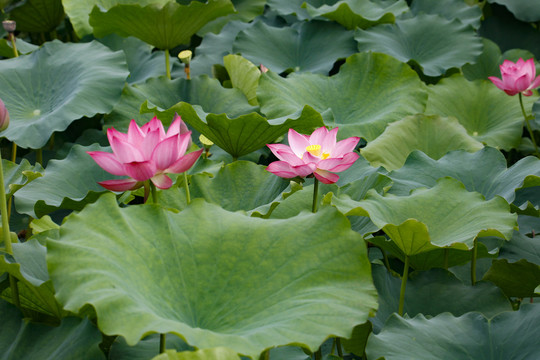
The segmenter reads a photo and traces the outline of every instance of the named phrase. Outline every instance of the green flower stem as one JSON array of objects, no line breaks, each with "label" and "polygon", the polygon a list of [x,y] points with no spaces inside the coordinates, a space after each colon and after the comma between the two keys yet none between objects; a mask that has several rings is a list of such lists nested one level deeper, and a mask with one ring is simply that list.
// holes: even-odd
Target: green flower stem
[{"label": "green flower stem", "polygon": [[471,284],[474,286],[476,282],[476,269],[477,249],[477,239],[474,239],[472,252],[471,263]]},{"label": "green flower stem", "polygon": [[40,149],[36,149],[36,163],[40,163],[38,164],[43,165],[43,151],[40,147]]},{"label": "green flower stem", "polygon": [[171,80],[170,62],[170,54],[169,49],[165,49],[165,58],[166,74],[168,79]]},{"label": "green flower stem", "polygon": [[166,349],[166,334],[160,334],[160,354],[163,353],[165,353]]},{"label": "green flower stem", "polygon": [[260,359],[261,360],[270,360],[270,350],[266,350],[261,354]]},{"label": "green flower stem", "polygon": [[16,39],[13,33],[10,33],[8,37],[11,42],[13,50],[14,56],[17,57],[19,56],[19,53],[17,49],[16,43]]},{"label": "green flower stem", "polygon": [[15,305],[20,309],[21,309],[20,299],[19,294],[17,282],[17,280],[13,275],[9,274],[9,278],[10,286],[12,293],[12,299]]},{"label": "green flower stem", "polygon": [[319,183],[318,179],[315,178],[314,181],[314,186],[313,199],[312,208],[312,212],[315,213],[317,212],[318,200],[317,202],[318,195],[318,191]]},{"label": "green flower stem", "polygon": [[183,174],[184,178],[184,185],[185,189],[186,197],[187,204],[190,204],[191,202],[189,186],[188,182],[187,173],[188,172],[184,172]]},{"label": "green flower stem", "polygon": [[341,358],[343,358],[343,353],[341,343],[341,338],[337,337],[338,338],[335,338],[337,350],[338,356]]},{"label": "green flower stem", "polygon": [[409,265],[409,256],[407,255],[406,254],[404,268],[402,278],[400,294],[398,314],[403,317],[404,301],[406,285],[408,277]]},{"label": "green flower stem", "polygon": [[322,351],[320,347],[314,354],[314,356],[315,360],[322,360]]},{"label": "green flower stem", "polygon": [[152,201],[154,204],[158,204],[157,191],[156,186],[152,183],[154,182],[149,181],[150,189],[152,196]]},{"label": "green flower stem", "polygon": [[535,153],[537,157],[540,157],[540,153],[537,145],[535,139],[534,134],[530,125],[529,121],[529,117],[526,113],[524,106],[522,97],[522,93],[519,93],[519,99],[522,112],[522,113],[524,117],[526,126],[535,149]]},{"label": "green flower stem", "polygon": [[147,202],[150,191],[149,180],[146,180],[144,183],[144,194],[143,203],[145,203]]}]

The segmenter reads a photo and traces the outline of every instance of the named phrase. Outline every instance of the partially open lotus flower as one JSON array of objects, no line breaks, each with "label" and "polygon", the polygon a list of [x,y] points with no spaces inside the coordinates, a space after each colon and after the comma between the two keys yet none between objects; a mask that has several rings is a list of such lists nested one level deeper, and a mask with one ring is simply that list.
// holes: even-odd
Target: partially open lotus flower
[{"label": "partially open lotus flower", "polygon": [[316,130],[309,136],[300,134],[290,128],[288,135],[289,146],[281,144],[269,144],[267,145],[280,161],[272,162],[266,169],[276,175],[284,178],[305,177],[312,174],[321,182],[327,184],[335,183],[340,177],[333,172],[340,172],[349,168],[359,157],[358,153],[353,152],[360,139],[359,137],[351,137],[341,141],[336,142],[338,127],[328,131],[324,126]]},{"label": "partially open lotus flower", "polygon": [[114,180],[109,180],[98,183],[109,190],[116,191],[133,190],[143,186],[145,180],[151,180],[156,187],[162,189],[169,189],[172,185],[172,181],[166,173],[182,173],[191,168],[204,149],[186,154],[185,153],[191,142],[191,133],[178,115],[177,115],[166,133],[160,120],[155,117],[149,122],[140,128],[133,119],[131,122],[127,134],[122,133],[112,128],[108,129],[107,134],[113,153],[98,151],[87,152],[102,168],[113,175],[128,176],[128,179]]},{"label": "partially open lotus flower", "polygon": [[525,61],[521,58],[515,63],[506,59],[501,66],[500,64],[501,79],[493,76],[488,77],[497,87],[512,96],[522,92],[524,96],[532,96],[532,90],[540,86],[540,76],[535,78],[536,72],[534,60],[532,59]]}]

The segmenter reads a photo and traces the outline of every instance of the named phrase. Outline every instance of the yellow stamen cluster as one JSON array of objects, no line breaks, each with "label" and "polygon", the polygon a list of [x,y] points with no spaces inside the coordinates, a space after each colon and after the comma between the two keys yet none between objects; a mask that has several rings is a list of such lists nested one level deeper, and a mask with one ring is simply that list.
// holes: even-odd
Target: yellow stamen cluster
[{"label": "yellow stamen cluster", "polygon": [[315,144],[317,145],[310,145],[306,147],[306,151],[313,155],[321,158],[322,159],[327,159],[330,155],[331,154],[326,152],[321,155],[321,145]]}]

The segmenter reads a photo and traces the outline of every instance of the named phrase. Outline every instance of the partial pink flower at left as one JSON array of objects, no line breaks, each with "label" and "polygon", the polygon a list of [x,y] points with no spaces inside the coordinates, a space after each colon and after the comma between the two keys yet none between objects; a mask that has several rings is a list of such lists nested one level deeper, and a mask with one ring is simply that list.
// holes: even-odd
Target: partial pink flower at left
[{"label": "partial pink flower at left", "polygon": [[276,161],[269,164],[267,171],[284,178],[305,177],[313,174],[315,178],[325,184],[331,184],[337,182],[340,177],[334,172],[340,172],[349,168],[360,156],[353,151],[361,138],[357,137],[352,137],[336,142],[338,127],[329,131],[324,127],[316,129],[310,136],[297,133],[294,129],[289,129],[288,138],[289,146],[282,144],[267,144],[271,151],[280,161]]},{"label": "partial pink flower at left", "polygon": [[88,152],[98,165],[111,174],[119,176],[128,176],[128,179],[110,180],[99,182],[101,186],[112,191],[120,191],[133,190],[143,186],[145,181],[150,180],[158,189],[169,189],[173,183],[167,173],[183,173],[192,167],[204,149],[185,154],[191,142],[191,133],[178,115],[177,115],[166,133],[162,123],[156,116],[140,128],[133,119],[130,124],[126,135],[112,128],[107,129],[107,134],[113,153],[98,151],[92,151]]},{"label": "partial pink flower at left", "polygon": [[10,119],[9,113],[2,100],[0,98],[0,131],[7,129]]}]

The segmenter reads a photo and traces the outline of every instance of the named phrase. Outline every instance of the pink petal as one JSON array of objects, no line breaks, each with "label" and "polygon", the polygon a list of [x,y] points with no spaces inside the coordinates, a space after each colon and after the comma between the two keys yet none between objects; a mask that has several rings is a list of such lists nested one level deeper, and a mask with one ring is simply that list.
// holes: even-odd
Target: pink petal
[{"label": "pink petal", "polygon": [[160,171],[168,168],[181,156],[178,152],[178,140],[176,136],[165,139],[158,144],[154,149],[151,156],[151,161],[155,164],[157,171]]},{"label": "pink petal", "polygon": [[302,156],[306,150],[306,147],[310,145],[309,138],[305,135],[300,134],[295,131],[296,130],[290,129],[289,128],[288,137],[288,141],[290,146],[292,150],[298,157],[302,157]]},{"label": "pink petal", "polygon": [[132,178],[138,181],[145,181],[153,177],[156,173],[156,168],[154,163],[150,161],[144,161],[140,162],[133,162],[124,164],[127,174]]},{"label": "pink petal", "polygon": [[125,170],[123,164],[119,162],[114,154],[101,151],[90,151],[86,152],[95,160],[98,165],[106,171],[114,175],[122,176],[127,175]]},{"label": "pink petal", "polygon": [[[289,146],[282,144],[267,144],[267,146],[272,152],[275,156],[279,158],[280,157],[279,152],[284,153],[288,153],[296,156],[296,155]],[[279,159],[282,160],[284,159]]]},{"label": "pink petal", "polygon": [[307,164],[298,166],[292,166],[288,163],[283,161],[277,161],[270,163],[266,170],[278,176],[285,178],[293,178],[297,176],[304,177],[313,173],[316,168],[312,165]]},{"label": "pink petal", "polygon": [[171,173],[182,173],[190,169],[195,163],[204,149],[201,149],[196,151],[189,153],[181,157],[167,169],[162,172]]},{"label": "pink petal", "polygon": [[354,151],[355,148],[360,140],[360,137],[351,137],[346,139],[345,139],[338,142],[335,147],[333,152],[331,154],[332,157],[341,157],[350,152]]},{"label": "pink petal", "polygon": [[280,160],[284,161],[288,163],[292,166],[298,166],[303,165],[306,163],[305,162],[289,150],[285,150],[287,151],[278,151],[275,153],[279,160]]},{"label": "pink petal", "polygon": [[173,183],[172,180],[165,174],[161,173],[151,178],[152,183],[158,188],[161,189],[167,189],[171,187]]},{"label": "pink petal", "polygon": [[177,152],[179,157],[184,155],[191,143],[191,131],[187,131],[189,132],[183,134],[177,135],[177,144],[178,148]]},{"label": "pink petal", "polygon": [[525,90],[527,91],[523,91],[522,94],[525,96],[532,96],[533,94],[532,90]]},{"label": "pink petal", "polygon": [[118,192],[137,189],[143,185],[144,184],[133,179],[121,179],[119,180],[110,180],[99,182],[98,183],[105,188],[111,191],[118,191]]},{"label": "pink petal", "polygon": [[308,152],[305,152],[303,155],[302,159],[306,164],[309,163],[318,164],[321,160],[320,158],[315,156]]},{"label": "pink petal", "polygon": [[123,142],[127,142],[128,141],[128,137],[127,134],[122,133],[113,128],[108,128],[107,131],[107,136],[110,144],[114,141],[112,140],[116,138]]},{"label": "pink petal", "polygon": [[530,82],[531,81],[533,80],[536,74],[536,70],[534,60],[531,58],[524,63],[523,69],[528,76]]},{"label": "pink petal", "polygon": [[321,154],[326,153],[333,153],[336,145],[336,139],[338,131],[337,127],[329,131],[325,137],[320,144],[321,146]]},{"label": "pink petal", "polygon": [[322,170],[318,169],[315,173],[314,171],[314,176],[320,181],[325,184],[332,184],[338,181],[340,177],[336,174],[334,174],[325,170]]},{"label": "pink petal", "polygon": [[502,90],[505,90],[506,88],[505,83],[499,78],[492,76],[491,76],[487,78],[490,80],[491,80],[496,87]]},{"label": "pink petal", "polygon": [[144,160],[150,160],[153,152],[156,147],[160,141],[164,139],[164,137],[162,138],[160,134],[160,129],[150,129],[144,138],[143,142],[138,145],[141,151],[144,156]]},{"label": "pink petal", "polygon": [[511,89],[508,90],[514,90],[520,92],[527,90],[531,83],[530,80],[526,74],[524,74],[515,81]]},{"label": "pink petal", "polygon": [[127,141],[127,135],[126,139],[122,139],[113,134],[110,139],[110,144],[113,151],[117,158],[120,162],[125,163],[140,161],[144,161],[145,159],[143,153],[136,147]]},{"label": "pink petal", "polygon": [[134,119],[132,119],[129,126],[127,136],[127,141],[134,145],[140,144],[143,140],[145,136],[145,135],[142,131],[137,124]]},{"label": "pink petal", "polygon": [[[358,153],[351,152],[344,155],[343,158],[337,159],[329,159],[323,160],[317,165],[319,169],[326,170],[334,172],[340,172],[345,170],[349,168],[359,157]],[[337,162],[331,160],[338,160]]]},{"label": "pink petal", "polygon": [[165,133],[162,122],[155,116],[151,119],[151,121],[145,124],[141,129],[143,133],[147,134],[148,132],[157,130],[159,132],[160,138],[161,139],[165,138]]},{"label": "pink petal", "polygon": [[166,137],[170,137],[179,134],[183,134],[188,132],[189,130],[186,125],[181,119],[181,118],[176,112],[175,115],[173,122],[170,126],[168,130],[167,129]]},{"label": "pink petal", "polygon": [[296,172],[298,176],[305,177],[313,173],[317,168],[315,164],[311,163],[312,164],[307,164],[296,166],[292,166],[292,169]]},{"label": "pink petal", "polygon": [[328,132],[327,128],[323,126],[317,129],[313,132],[309,138],[309,141],[310,145],[321,145],[321,146],[328,134]]},{"label": "pink petal", "polygon": [[529,89],[535,89],[539,87],[540,85],[540,76],[536,77],[529,87]]}]

